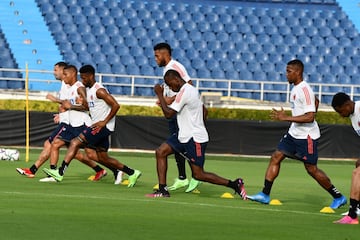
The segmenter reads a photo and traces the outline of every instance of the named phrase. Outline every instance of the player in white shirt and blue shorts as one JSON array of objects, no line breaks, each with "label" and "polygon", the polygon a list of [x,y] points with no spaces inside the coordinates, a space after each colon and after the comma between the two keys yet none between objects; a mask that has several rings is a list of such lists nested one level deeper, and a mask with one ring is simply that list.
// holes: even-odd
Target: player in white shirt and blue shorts
[{"label": "player in white shirt and blue shorts", "polygon": [[315,119],[315,115],[317,111],[318,101],[308,83],[303,80],[303,74],[304,66],[302,62],[296,59],[288,62],[286,69],[286,76],[289,83],[294,85],[291,91],[289,102],[290,100],[292,115],[288,116],[284,109],[279,110],[273,109],[271,113],[271,119],[276,120],[290,122],[291,124],[289,130],[283,137],[272,155],[265,175],[264,186],[262,191],[255,195],[249,195],[248,199],[265,204],[269,204],[270,200],[270,194],[272,186],[280,171],[280,167],[281,163],[286,157],[302,161],[308,174],[312,176],[318,183],[324,189],[333,197],[333,201],[330,205],[331,208],[336,209],[346,204],[347,200],[331,182],[329,177],[323,171],[317,167],[318,155],[317,147],[320,136],[320,131],[317,123]]},{"label": "player in white shirt and blue shorts", "polygon": [[153,198],[162,197],[171,197],[166,184],[167,164],[167,156],[176,151],[187,159],[190,164],[193,178],[202,181],[225,186],[231,188],[244,199],[246,199],[246,193],[242,179],[238,178],[233,181],[226,179],[215,174],[204,170],[205,152],[207,144],[209,140],[208,134],[204,122],[204,106],[200,98],[200,94],[196,88],[185,81],[176,70],[168,70],[165,74],[164,79],[167,85],[177,94],[175,99],[169,107],[163,95],[164,88],[160,84],[155,85],[154,90],[159,99],[162,110],[166,118],[170,118],[176,114],[179,128],[178,139],[171,142],[167,142],[163,143],[161,148],[163,152],[160,154],[158,148],[156,151],[156,158],[159,187],[160,188],[153,193],[145,195]]}]

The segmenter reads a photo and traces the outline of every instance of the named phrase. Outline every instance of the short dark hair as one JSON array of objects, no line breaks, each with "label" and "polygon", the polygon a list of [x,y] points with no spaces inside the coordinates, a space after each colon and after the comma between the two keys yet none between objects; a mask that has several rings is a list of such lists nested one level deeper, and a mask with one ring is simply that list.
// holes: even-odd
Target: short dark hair
[{"label": "short dark hair", "polygon": [[68,65],[64,66],[64,70],[67,69],[71,69],[75,71],[77,74],[77,70],[78,71],[76,66],[75,65],[67,64]]},{"label": "short dark hair", "polygon": [[154,51],[159,50],[166,49],[169,53],[170,57],[171,55],[172,50],[170,45],[168,43],[162,42],[163,43],[159,43],[154,46]]},{"label": "short dark hair", "polygon": [[304,70],[304,65],[302,61],[298,59],[295,59],[290,61],[286,64],[289,65],[293,65],[297,67],[302,71]]},{"label": "short dark hair", "polygon": [[350,97],[350,96],[343,92],[340,92],[336,93],[333,97],[331,105],[334,109],[335,108],[343,106],[346,102],[351,100]]},{"label": "short dark hair", "polygon": [[173,78],[182,79],[181,75],[180,77],[179,71],[178,73],[176,70],[171,69],[167,71],[164,76],[164,79],[169,78]]},{"label": "short dark hair", "polygon": [[79,71],[81,73],[89,73],[95,75],[95,68],[91,65],[85,65],[81,67]]},{"label": "short dark hair", "polygon": [[66,62],[61,61],[56,63],[55,62],[54,66],[65,67],[68,65]]}]

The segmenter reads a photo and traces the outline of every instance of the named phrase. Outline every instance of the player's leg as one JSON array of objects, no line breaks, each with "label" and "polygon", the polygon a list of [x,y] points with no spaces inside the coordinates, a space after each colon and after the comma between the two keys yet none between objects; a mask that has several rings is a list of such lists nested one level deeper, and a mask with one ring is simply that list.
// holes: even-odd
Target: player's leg
[{"label": "player's leg", "polygon": [[47,169],[45,168],[43,169],[45,173],[51,176],[58,181],[62,181],[64,173],[72,160],[74,158],[78,151],[84,144],[85,139],[83,135],[81,133],[81,136],[79,136],[71,140],[70,144],[67,151],[63,161],[59,169],[58,170],[52,169]]},{"label": "player's leg", "polygon": [[289,134],[286,134],[280,141],[278,145],[276,150],[272,153],[265,175],[264,184],[262,191],[254,195],[247,195],[248,199],[259,202],[267,205],[270,201],[270,195],[273,184],[275,180],[279,174],[281,166],[281,162],[285,159],[286,156],[292,157],[294,158],[295,151],[295,147],[294,140]]},{"label": "player's leg", "polygon": [[[173,152],[173,148],[167,142],[163,142],[155,151],[156,160],[156,164],[158,179],[158,189],[153,193],[145,195],[148,197],[170,197],[170,195],[168,191],[167,182],[167,174],[168,164],[167,160],[168,156],[172,154]],[[177,139],[174,138],[174,144],[179,143]]]},{"label": "player's leg", "polygon": [[188,143],[184,144],[186,153],[191,164],[192,177],[198,180],[218,185],[226,186],[231,188],[244,199],[246,199],[246,192],[244,188],[243,180],[240,178],[238,178],[233,181],[224,178],[214,173],[210,172],[206,172],[203,167],[205,162],[205,150],[208,143],[198,143],[193,141],[191,138]]},{"label": "player's leg", "polygon": [[358,167],[353,170],[352,175],[351,187],[350,196],[350,201],[349,210],[347,214],[347,215],[336,221],[334,221],[334,223],[343,224],[357,224],[359,223],[358,218],[358,210],[360,202],[360,167]]},{"label": "player's leg", "polygon": [[116,159],[109,156],[107,152],[107,148],[99,147],[96,150],[99,163],[109,168],[110,169],[118,169],[127,174],[130,177],[128,178],[129,182],[128,187],[133,187],[136,183],[142,173],[138,170],[130,168]]},{"label": "player's leg", "polygon": [[16,170],[19,174],[27,176],[29,178],[33,178],[38,170],[48,159],[50,155],[51,144],[49,140],[46,140],[44,143],[43,148],[37,159],[33,165],[29,168],[16,168]]},{"label": "player's leg", "polygon": [[309,137],[308,139],[298,140],[297,149],[297,153],[299,157],[304,163],[305,168],[308,174],[314,178],[320,186],[330,193],[334,199],[330,206],[331,208],[336,209],[346,204],[347,200],[345,196],[343,196],[339,190],[332,184],[330,178],[326,175],[324,171],[318,168],[317,163],[318,159],[317,144],[318,146],[317,140],[314,140]]}]

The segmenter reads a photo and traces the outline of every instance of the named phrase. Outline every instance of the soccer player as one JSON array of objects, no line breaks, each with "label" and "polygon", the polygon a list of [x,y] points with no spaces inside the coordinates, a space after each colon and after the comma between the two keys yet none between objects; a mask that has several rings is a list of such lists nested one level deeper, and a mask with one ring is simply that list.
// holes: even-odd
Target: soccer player
[{"label": "soccer player", "polygon": [[[191,84],[191,80],[184,66],[179,62],[173,59],[171,55],[172,50],[169,44],[162,42],[164,43],[159,43],[154,46],[154,54],[155,60],[159,67],[163,67],[163,76],[169,69],[176,70],[185,81]],[[176,161],[178,172],[178,178],[176,178],[173,185],[169,186],[169,190],[174,190],[187,186],[189,187],[184,192],[192,192],[201,182],[193,178],[189,181],[186,176],[185,161],[184,157],[175,151],[174,155]],[[168,141],[173,137],[177,137],[178,132],[179,130],[177,122],[176,115],[174,115],[170,118],[168,118],[168,122],[170,135]],[[164,89],[163,93],[165,101],[169,105],[175,100],[176,93],[169,88],[165,82],[164,85]]]},{"label": "soccer player", "polygon": [[[30,178],[34,177],[38,169],[49,159],[51,151],[51,145],[53,141],[57,138],[63,129],[67,127],[69,122],[68,115],[62,108],[59,113],[54,115],[54,122],[59,124],[55,130],[51,133],[48,139],[44,142],[43,149],[38,158],[33,165],[29,168],[16,168],[17,172]],[[59,98],[57,98],[50,94],[47,94],[46,98],[52,101],[56,99],[66,99],[68,86],[63,80],[64,76],[64,68],[68,65],[64,62],[57,62],[54,66],[53,72],[55,79],[61,81],[61,88],[59,92]],[[95,163],[89,159],[87,155],[79,151],[76,155],[75,158],[92,168],[95,170],[99,181],[102,176],[101,173],[105,170],[99,166]],[[50,176],[40,179],[41,182],[52,182],[57,181]],[[50,168],[54,169],[57,167],[51,164]]]},{"label": "soccer player", "polygon": [[[360,120],[360,101],[353,102],[350,98],[350,96],[342,92],[338,92],[340,93],[335,94],[332,100],[332,106],[337,113],[343,117],[349,117],[351,121],[354,130],[360,137],[360,128],[359,124]],[[333,223],[344,224],[357,224],[359,223],[357,215],[360,215],[360,210],[359,206],[360,202],[360,159],[358,159],[355,164],[355,168],[352,173],[352,177],[350,193],[350,202],[348,214],[339,220],[338,220]]]},{"label": "soccer player", "polygon": [[[67,96],[66,99],[61,100],[52,96],[50,100],[61,104],[60,109],[62,109],[62,114],[66,114],[68,124],[62,127],[57,136],[51,143],[50,158],[50,163],[51,169],[55,169],[58,161],[59,153],[60,148],[66,145],[86,127],[91,125],[91,120],[87,112],[88,108],[86,100],[86,90],[83,84],[77,80],[77,68],[73,65],[66,65],[63,70],[63,81],[67,86],[65,95]],[[97,181],[107,175],[106,170],[102,168],[90,159],[96,160],[96,153],[90,149],[86,149],[85,163],[96,171],[96,175],[94,176],[93,181]],[[115,176],[119,175],[117,169],[112,170]]]},{"label": "soccer player", "polygon": [[289,130],[280,141],[276,149],[272,155],[265,175],[264,186],[261,192],[255,195],[249,196],[247,198],[267,205],[270,201],[270,194],[272,186],[280,171],[281,162],[287,157],[302,161],[307,172],[311,176],[317,181],[319,185],[331,194],[333,201],[330,206],[332,209],[336,209],[347,203],[347,199],[340,192],[331,182],[328,176],[322,170],[317,167],[318,155],[317,147],[320,136],[320,131],[317,123],[315,119],[315,115],[317,110],[318,101],[308,83],[303,80],[303,74],[304,66],[302,62],[296,59],[288,62],[286,69],[286,76],[289,83],[294,85],[290,94],[290,101],[293,115],[289,116],[282,107],[280,110],[272,109],[271,116],[272,120],[286,121],[291,123]]},{"label": "soccer player", "polygon": [[166,118],[170,118],[176,115],[179,128],[178,136],[163,143],[156,151],[156,156],[157,170],[159,185],[159,189],[153,193],[145,195],[148,197],[171,197],[166,184],[167,164],[167,157],[176,151],[189,161],[193,177],[198,180],[214,184],[226,186],[231,188],[244,199],[246,199],[246,194],[243,181],[240,177],[233,181],[228,180],[213,173],[204,171],[205,155],[205,151],[209,138],[204,122],[204,106],[200,98],[198,90],[193,86],[184,80],[176,70],[169,70],[165,73],[164,80],[173,92],[178,92],[175,99],[169,107],[163,95],[164,87],[158,84],[154,85],[154,91],[159,99],[162,110]]},{"label": "soccer player", "polygon": [[80,75],[83,84],[86,88],[86,96],[92,123],[91,126],[87,127],[75,138],[71,140],[68,150],[60,168],[57,170],[44,168],[44,172],[55,178],[58,181],[62,181],[64,173],[80,147],[91,148],[96,149],[97,161],[103,165],[111,169],[119,169],[129,175],[129,182],[128,187],[133,187],[141,175],[141,171],[132,169],[113,158],[108,155],[108,149],[110,145],[109,139],[110,135],[115,129],[115,116],[120,107],[112,95],[99,83],[95,79],[95,70],[93,66],[89,65],[86,65],[80,68]]}]

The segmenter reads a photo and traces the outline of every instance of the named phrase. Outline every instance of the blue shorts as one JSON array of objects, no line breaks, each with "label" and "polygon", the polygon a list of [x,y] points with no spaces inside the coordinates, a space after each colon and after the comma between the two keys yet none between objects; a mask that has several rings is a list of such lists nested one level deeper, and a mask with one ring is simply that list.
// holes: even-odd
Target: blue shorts
[{"label": "blue shorts", "polygon": [[177,118],[176,113],[174,116],[169,119],[168,120],[168,126],[170,135],[171,135],[175,133],[176,134],[178,134],[179,130],[177,122]]},{"label": "blue shorts", "polygon": [[101,128],[100,131],[95,131],[90,127],[85,127],[85,128],[82,132],[86,140],[86,147],[103,151],[107,151],[109,149],[110,143],[109,138],[112,132],[105,127]]},{"label": "blue shorts", "polygon": [[207,142],[205,143],[200,143],[194,142],[193,138],[192,138],[186,143],[180,143],[177,137],[177,134],[173,134],[167,139],[167,143],[172,147],[173,151],[178,153],[181,155],[192,164],[202,167],[204,166],[205,158],[205,151],[207,146]]},{"label": "blue shorts", "polygon": [[318,144],[318,140],[311,139],[309,135],[307,139],[296,139],[289,134],[288,133],[284,135],[284,136],[280,141],[277,147],[278,150],[282,152],[288,157],[290,158],[299,160],[305,163],[316,165],[317,164],[318,156],[318,152],[317,148]]},{"label": "blue shorts", "polygon": [[[48,140],[51,144],[55,138],[57,138],[63,134],[64,134],[64,132],[71,126],[65,123],[60,123],[56,128],[51,134],[48,139]],[[76,134],[75,138],[77,136]]]},{"label": "blue shorts", "polygon": [[69,125],[64,129],[65,130],[61,132],[59,136],[59,139],[63,140],[66,144],[69,144],[72,139],[77,137],[87,126],[85,125],[78,127],[73,127],[70,125]]}]

